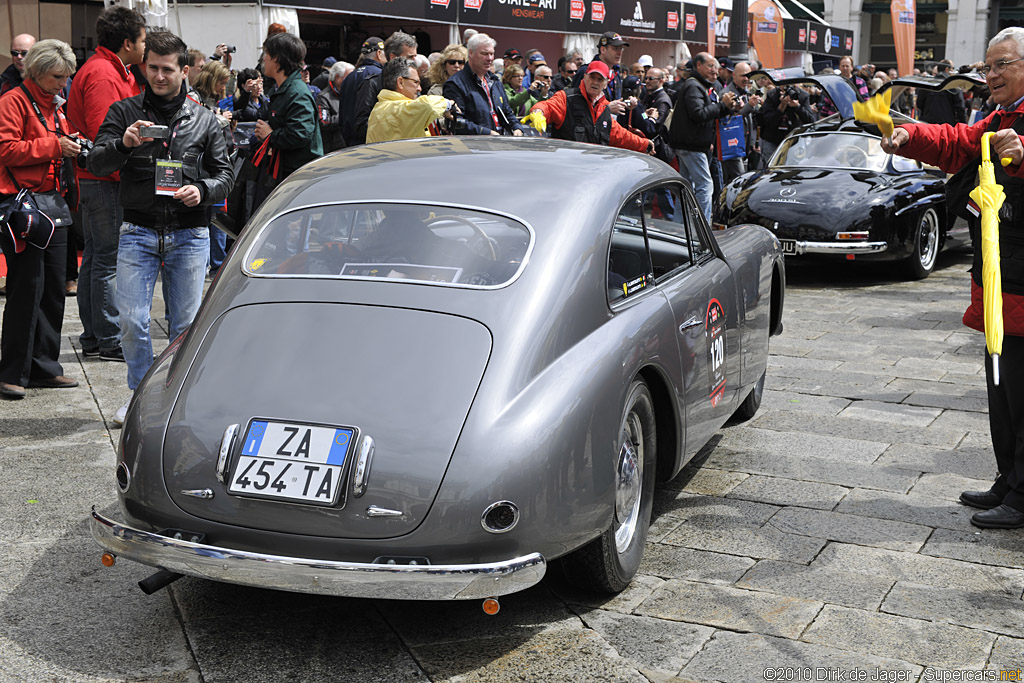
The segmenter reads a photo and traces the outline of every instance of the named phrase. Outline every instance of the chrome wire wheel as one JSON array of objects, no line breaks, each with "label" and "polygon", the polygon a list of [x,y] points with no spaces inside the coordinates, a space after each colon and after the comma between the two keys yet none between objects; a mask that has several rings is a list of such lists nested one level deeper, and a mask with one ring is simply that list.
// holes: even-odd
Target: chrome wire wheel
[{"label": "chrome wire wheel", "polygon": [[643,481],[644,443],[644,430],[641,417],[633,410],[627,415],[622,432],[616,472],[615,513],[616,526],[614,532],[616,550],[622,554],[628,549],[634,538],[640,516],[641,492]]}]

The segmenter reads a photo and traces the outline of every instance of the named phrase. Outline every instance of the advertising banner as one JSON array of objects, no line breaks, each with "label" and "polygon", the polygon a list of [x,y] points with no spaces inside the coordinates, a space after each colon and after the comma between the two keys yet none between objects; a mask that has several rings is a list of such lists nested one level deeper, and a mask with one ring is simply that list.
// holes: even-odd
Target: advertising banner
[{"label": "advertising banner", "polygon": [[916,25],[914,0],[891,0],[890,10],[899,76],[912,75],[914,66],[914,56],[916,36]]},{"label": "advertising banner", "polygon": [[[461,0],[459,19],[461,23],[489,26],[543,31],[562,32],[569,31],[569,16],[572,9],[570,0]],[[448,0],[454,5],[458,0]]]},{"label": "advertising banner", "polygon": [[807,51],[808,22],[804,20],[788,19],[783,20],[784,36],[784,49],[787,51]]},{"label": "advertising banner", "polygon": [[716,36],[717,13],[715,0],[708,0],[707,21],[708,25],[707,30],[707,49],[710,54],[714,55],[717,41]]},{"label": "advertising banner", "polygon": [[[839,58],[838,57],[852,53],[852,32],[836,29],[826,25],[810,22],[808,30],[808,52]],[[850,51],[845,50],[845,35],[850,35]]]},{"label": "advertising banner", "polygon": [[[590,11],[588,32],[598,34],[608,31],[613,31],[625,36],[664,40],[680,40],[682,35],[680,23],[681,3],[660,0],[585,0]],[[579,30],[576,22],[570,20],[570,26],[575,30]],[[519,0],[506,0],[510,2]]]},{"label": "advertising banner", "polygon": [[420,20],[435,22],[455,23],[458,17],[458,0],[268,0],[264,4],[268,6],[277,6],[314,9]]},{"label": "advertising banner", "polygon": [[[688,44],[692,53],[707,50],[708,32],[708,8],[702,5],[684,3],[682,7],[681,23],[682,33],[681,39]],[[715,30],[716,44],[719,49],[729,47],[729,26],[731,18],[731,10],[716,9],[717,15],[715,19]]]},{"label": "advertising banner", "polygon": [[772,0],[756,0],[750,4],[749,11],[751,26],[751,41],[759,56],[765,68],[779,68],[783,66],[783,49],[784,45],[783,34],[783,19],[780,11]]}]

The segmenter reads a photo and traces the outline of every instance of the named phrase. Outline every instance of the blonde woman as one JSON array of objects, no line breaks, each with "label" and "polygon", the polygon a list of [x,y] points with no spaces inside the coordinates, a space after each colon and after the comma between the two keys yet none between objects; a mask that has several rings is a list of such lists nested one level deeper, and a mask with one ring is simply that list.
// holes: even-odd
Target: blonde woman
[{"label": "blonde woman", "polygon": [[441,53],[441,57],[434,62],[429,71],[429,77],[431,84],[427,94],[441,96],[444,83],[453,75],[464,68],[468,55],[466,48],[458,44],[448,44]]}]

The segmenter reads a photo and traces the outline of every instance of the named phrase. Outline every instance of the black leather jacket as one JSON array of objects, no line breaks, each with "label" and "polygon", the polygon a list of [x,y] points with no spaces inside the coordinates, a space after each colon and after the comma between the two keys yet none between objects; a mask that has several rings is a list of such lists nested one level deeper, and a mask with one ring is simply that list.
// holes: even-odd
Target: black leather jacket
[{"label": "black leather jacket", "polygon": [[698,76],[691,76],[681,87],[675,104],[675,108],[669,134],[670,143],[673,148],[693,151],[708,152],[715,140],[717,119],[731,114],[731,109],[719,101],[712,101],[708,91],[712,86]]},{"label": "black leather jacket", "polygon": [[[169,122],[145,103],[143,94],[113,103],[99,130],[93,151],[89,154],[88,165],[90,172],[102,177],[121,170],[120,197],[125,221],[155,229],[197,228],[208,225],[206,207],[226,199],[233,184],[233,172],[221,126],[215,115],[188,97]],[[198,186],[202,196],[199,205],[191,207],[169,196],[155,194],[155,161],[164,157],[183,161],[182,184]],[[122,139],[126,127],[141,119],[168,126],[174,138],[147,142],[135,148],[124,147]],[[169,142],[170,149],[165,149],[165,142]]]}]

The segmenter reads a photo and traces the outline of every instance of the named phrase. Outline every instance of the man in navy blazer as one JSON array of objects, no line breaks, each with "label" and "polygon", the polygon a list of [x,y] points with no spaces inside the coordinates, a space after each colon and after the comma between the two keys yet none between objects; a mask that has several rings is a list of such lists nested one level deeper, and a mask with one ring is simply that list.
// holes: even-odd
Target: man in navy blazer
[{"label": "man in navy blazer", "polygon": [[455,131],[460,134],[481,135],[523,135],[525,128],[513,113],[500,80],[490,71],[495,55],[496,42],[486,34],[477,33],[467,42],[468,58],[466,68],[457,72],[446,81],[443,90],[443,97],[455,101],[466,123]]}]

